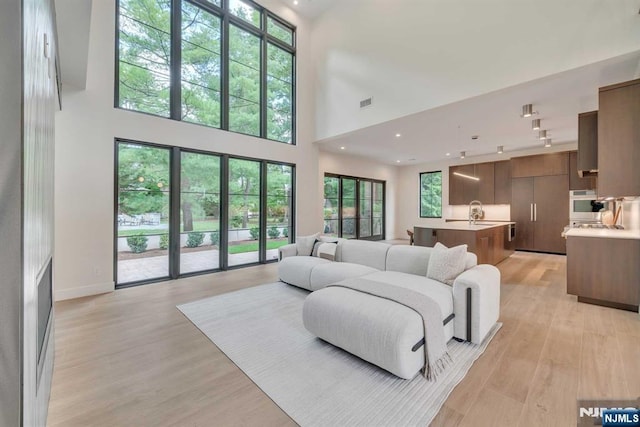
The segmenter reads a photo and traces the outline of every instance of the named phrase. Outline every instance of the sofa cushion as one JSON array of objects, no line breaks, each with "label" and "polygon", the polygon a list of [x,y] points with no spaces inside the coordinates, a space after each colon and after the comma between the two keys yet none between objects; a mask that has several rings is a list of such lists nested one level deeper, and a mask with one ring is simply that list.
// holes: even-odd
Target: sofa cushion
[{"label": "sofa cushion", "polygon": [[430,254],[433,249],[429,247],[402,245],[395,245],[388,249],[386,264],[386,271],[395,271],[412,274],[424,277],[426,277]]},{"label": "sofa cushion", "polygon": [[359,240],[346,240],[338,243],[337,254],[336,259],[342,262],[346,262],[368,266],[380,270],[386,270],[386,262],[387,252],[391,245],[385,243]]},{"label": "sofa cushion", "polygon": [[358,264],[341,262],[332,262],[334,263],[325,264],[316,266],[311,272],[310,283],[310,289],[314,291],[321,289],[330,284],[335,283],[348,278],[359,277],[380,271],[374,268]]},{"label": "sofa cushion", "polygon": [[442,311],[443,320],[447,318],[453,311],[454,307],[453,302],[453,292],[452,287],[438,281],[422,276],[400,272],[388,271],[381,271],[366,275],[364,279],[381,282],[405,288],[428,295],[438,303]]},{"label": "sofa cushion", "polygon": [[452,286],[456,277],[465,271],[467,249],[467,245],[460,245],[452,248],[448,248],[440,243],[436,243],[429,259],[429,263],[427,273],[427,277]]},{"label": "sofa cushion", "polygon": [[296,240],[297,256],[311,256],[316,240],[320,233],[316,233],[316,234],[308,236],[296,236]]},{"label": "sofa cushion", "polygon": [[311,274],[314,268],[323,264],[331,264],[331,261],[317,257],[303,256],[295,256],[293,257],[284,258],[278,265],[278,271],[280,280],[286,283],[306,289],[311,290]]}]

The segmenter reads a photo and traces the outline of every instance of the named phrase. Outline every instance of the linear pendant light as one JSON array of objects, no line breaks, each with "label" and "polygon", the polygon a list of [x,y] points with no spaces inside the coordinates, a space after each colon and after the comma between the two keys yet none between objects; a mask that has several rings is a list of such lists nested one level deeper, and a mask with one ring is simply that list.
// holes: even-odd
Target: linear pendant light
[{"label": "linear pendant light", "polygon": [[457,172],[453,172],[454,175],[462,177],[468,179],[478,181],[481,179],[478,177],[468,175]]}]

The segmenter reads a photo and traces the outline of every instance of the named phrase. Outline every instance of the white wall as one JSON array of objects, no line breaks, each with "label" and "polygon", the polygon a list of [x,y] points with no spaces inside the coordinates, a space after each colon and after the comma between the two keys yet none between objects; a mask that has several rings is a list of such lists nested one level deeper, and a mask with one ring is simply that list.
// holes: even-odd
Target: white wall
[{"label": "white wall", "polygon": [[359,157],[353,156],[346,154],[337,154],[329,152],[320,152],[317,188],[319,192],[319,200],[322,207],[323,189],[323,179],[325,173],[329,173],[381,180],[386,181],[386,200],[385,223],[386,239],[396,239],[396,215],[398,191],[398,167],[381,164]]},{"label": "white wall", "polygon": [[[317,72],[316,83],[317,108],[316,139],[323,139],[432,108],[600,61],[640,49],[640,30],[637,0],[540,0],[536,1],[510,0],[492,1],[390,0],[351,0],[341,2],[321,16],[314,24],[312,40]],[[373,106],[359,110],[359,101],[373,95]]]},{"label": "white wall", "polygon": [[[428,227],[442,225],[446,219],[466,219],[468,211],[467,206],[449,206],[449,166],[504,160],[514,157],[555,152],[577,150],[577,143],[569,143],[546,148],[531,150],[525,150],[508,153],[469,157],[462,159],[457,158],[446,161],[413,165],[398,168],[396,208],[396,235],[405,238],[407,229],[412,230],[415,225]],[[442,218],[419,218],[419,173],[424,172],[437,171],[442,170],[442,201],[443,207]],[[510,207],[506,205],[491,205],[484,207],[486,219],[495,220],[507,220],[510,216]]]},{"label": "white wall", "polygon": [[322,207],[318,192],[318,149],[312,144],[314,113],[311,58],[308,24],[280,3],[272,0],[260,1],[263,5],[297,26],[297,117],[298,123],[297,147],[279,143],[114,108],[114,50],[115,0],[93,0],[86,87],[84,91],[65,90],[63,94],[63,110],[56,116],[56,175],[55,179],[56,215],[56,299],[65,299],[114,290],[113,265],[114,139],[117,137],[287,162],[296,163],[298,192],[297,199],[297,225],[299,234],[310,234],[322,226]]}]

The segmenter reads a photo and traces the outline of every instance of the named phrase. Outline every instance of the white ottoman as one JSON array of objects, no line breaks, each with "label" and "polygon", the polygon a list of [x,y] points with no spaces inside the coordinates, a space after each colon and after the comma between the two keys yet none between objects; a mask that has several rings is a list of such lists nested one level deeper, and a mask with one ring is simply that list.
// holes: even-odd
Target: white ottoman
[{"label": "white ottoman", "polygon": [[[422,317],[412,309],[392,301],[342,287],[328,287],[310,294],[305,300],[303,308],[303,322],[306,329],[318,337],[392,373],[397,376],[406,379],[412,379],[424,367],[424,349],[417,345],[424,337]],[[445,330],[445,338],[447,342],[453,335],[453,322],[449,322]],[[450,315],[450,311],[444,315]]]}]

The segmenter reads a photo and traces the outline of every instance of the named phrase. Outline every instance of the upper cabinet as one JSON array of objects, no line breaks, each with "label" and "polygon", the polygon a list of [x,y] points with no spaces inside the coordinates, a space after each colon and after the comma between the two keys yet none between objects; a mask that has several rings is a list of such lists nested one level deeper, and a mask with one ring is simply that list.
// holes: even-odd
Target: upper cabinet
[{"label": "upper cabinet", "polygon": [[640,196],[640,79],[624,83],[600,88],[599,95],[598,130],[598,197]]},{"label": "upper cabinet", "polygon": [[569,190],[596,190],[597,179],[595,174],[590,175],[586,175],[580,176],[578,166],[579,152],[573,151],[569,153]]},{"label": "upper cabinet", "polygon": [[474,164],[455,166],[449,167],[449,204],[454,205],[464,205],[468,204],[473,200],[479,200],[484,204],[494,204],[494,163],[481,163],[479,164]]},{"label": "upper cabinet", "polygon": [[567,175],[569,167],[568,152],[555,153],[511,158],[511,174],[513,178],[558,175]]},{"label": "upper cabinet", "polygon": [[577,170],[580,177],[597,173],[598,169],[598,111],[591,111],[593,112],[582,113],[578,115],[578,142],[577,165]]},{"label": "upper cabinet", "polygon": [[485,204],[509,204],[511,197],[511,171],[510,160],[495,162],[489,162],[456,166],[449,167],[449,204],[454,205],[467,205],[473,200],[478,200]]},{"label": "upper cabinet", "polygon": [[512,182],[511,175],[511,163],[509,160],[499,161],[494,163],[494,204],[511,204],[511,186]]}]

